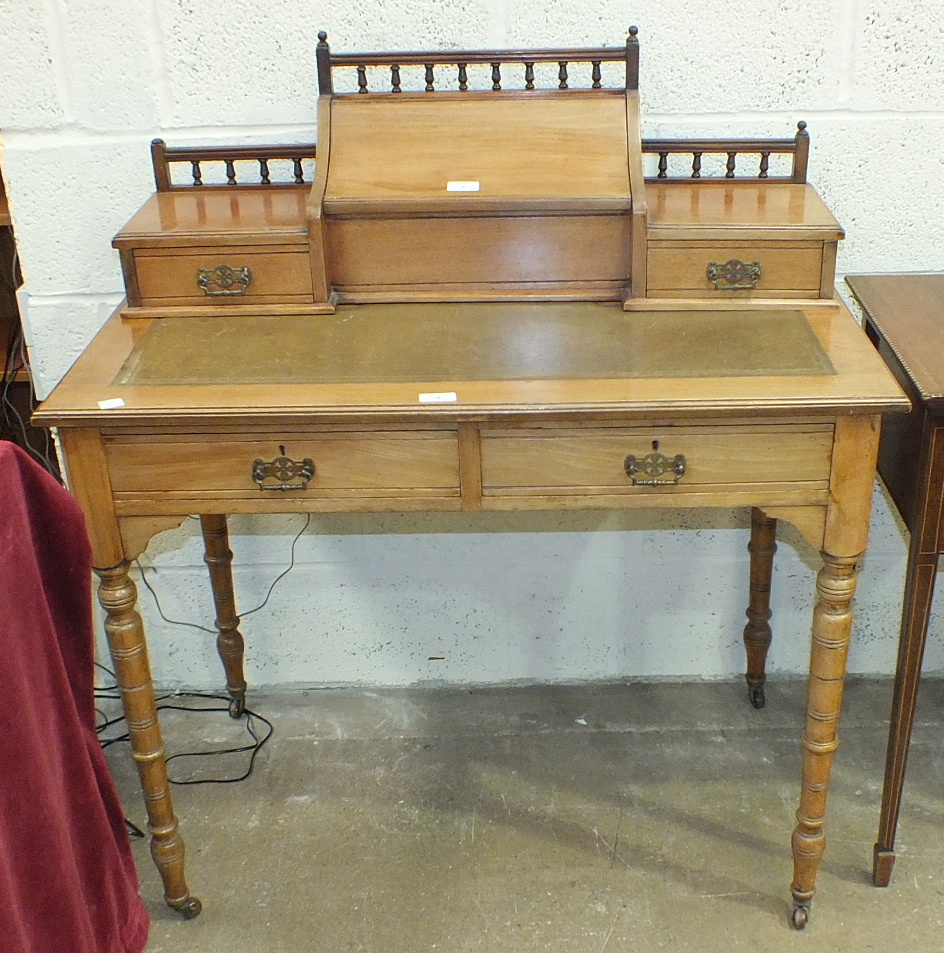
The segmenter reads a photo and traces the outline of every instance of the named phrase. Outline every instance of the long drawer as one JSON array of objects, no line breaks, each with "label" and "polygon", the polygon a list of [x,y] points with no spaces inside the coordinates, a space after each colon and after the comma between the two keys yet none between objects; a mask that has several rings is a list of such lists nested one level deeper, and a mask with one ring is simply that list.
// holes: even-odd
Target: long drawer
[{"label": "long drawer", "polygon": [[483,496],[630,494],[651,492],[674,494],[777,486],[787,490],[825,490],[828,485],[834,428],[825,424],[786,424],[774,427],[728,426],[597,428],[562,430],[483,430],[481,445]]},{"label": "long drawer", "polygon": [[458,441],[455,431],[317,432],[282,432],[269,437],[256,434],[192,434],[149,437],[145,435],[126,434],[105,437],[105,449],[116,502],[127,498],[235,500],[263,496],[275,499],[423,496],[459,496]]},{"label": "long drawer", "polygon": [[143,248],[134,251],[134,266],[141,307],[209,305],[228,306],[243,304],[305,304],[313,301],[309,249],[304,245],[273,246],[267,249],[256,246],[235,246],[177,249]]},{"label": "long drawer", "polygon": [[648,244],[648,264],[647,287],[649,296],[685,297],[689,295],[729,297],[781,296],[814,298],[819,296],[824,280],[824,242],[754,242],[750,243],[705,241],[653,241]]}]

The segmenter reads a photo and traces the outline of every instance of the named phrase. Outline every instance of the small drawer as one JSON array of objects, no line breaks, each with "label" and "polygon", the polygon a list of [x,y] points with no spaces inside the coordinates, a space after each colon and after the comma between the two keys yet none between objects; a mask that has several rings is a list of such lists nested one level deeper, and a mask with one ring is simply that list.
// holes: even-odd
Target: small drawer
[{"label": "small drawer", "polygon": [[141,307],[206,305],[221,306],[244,304],[309,303],[313,300],[309,252],[306,246],[285,246],[284,250],[263,250],[256,247],[223,246],[210,248],[187,249],[185,254],[176,249],[139,249],[135,251],[134,260]]},{"label": "small drawer", "polygon": [[770,485],[808,489],[825,489],[829,479],[834,428],[828,425],[784,425],[766,428],[710,426],[685,428],[596,428],[581,430],[501,432],[493,429],[482,434],[482,464],[483,494],[532,492],[544,495],[583,493],[631,493],[652,490],[674,492]]},{"label": "small drawer", "polygon": [[647,288],[649,296],[663,295],[670,297],[691,295],[756,296],[819,297],[823,279],[824,242],[784,242],[730,243],[687,241],[657,242],[649,242]]},{"label": "small drawer", "polygon": [[106,438],[105,447],[115,498],[129,495],[232,499],[248,497],[335,497],[399,495],[459,495],[457,433],[449,431],[392,432],[288,432],[266,436],[230,434],[155,436],[124,435]]}]

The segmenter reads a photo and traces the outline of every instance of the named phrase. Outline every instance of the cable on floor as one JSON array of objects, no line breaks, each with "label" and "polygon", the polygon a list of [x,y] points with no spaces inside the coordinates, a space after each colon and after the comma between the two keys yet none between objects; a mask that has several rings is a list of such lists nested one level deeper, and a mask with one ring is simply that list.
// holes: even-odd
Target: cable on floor
[{"label": "cable on floor", "polygon": [[[246,779],[252,774],[258,753],[275,731],[272,722],[258,713],[246,708],[240,717],[245,719],[245,728],[251,740],[249,744],[203,751],[180,752],[166,758],[166,765],[178,759],[207,757],[249,753],[248,762],[243,773],[227,777],[175,778],[168,771],[170,783],[179,785],[236,783]],[[194,712],[225,712],[229,715],[229,697],[220,694],[191,692],[175,692],[156,697],[158,711],[167,710]],[[291,545],[289,566],[274,578],[261,603],[239,616],[243,618],[264,608],[278,583],[294,568],[296,545],[310,524],[312,514],[307,514],[304,524],[294,537]],[[143,584],[150,593],[160,617],[169,624],[193,628],[215,635],[217,630],[196,623],[169,618],[164,612],[157,593],[149,581],[140,560],[136,560]],[[111,683],[95,687],[95,698],[102,700],[121,700],[116,673],[96,661],[97,668],[109,677]],[[102,709],[96,707],[99,736],[115,725],[125,722],[124,714],[109,718]],[[226,701],[226,707],[189,706],[173,703],[180,698]],[[106,748],[113,744],[131,740],[128,731],[112,737],[101,737],[102,748]]]},{"label": "cable on floor", "polygon": [[[251,740],[248,744],[216,748],[200,751],[185,751],[168,756],[164,762],[169,765],[173,761],[185,758],[199,758],[248,753],[248,762],[242,773],[224,777],[209,776],[194,778],[174,777],[169,770],[169,783],[180,785],[237,783],[246,779],[252,774],[258,753],[275,732],[271,720],[248,708],[243,711],[244,727]],[[156,699],[158,711],[169,710],[196,713],[226,713],[230,722],[228,703],[225,707],[198,705],[182,705],[177,703],[178,699],[189,698],[229,702],[228,696],[212,693],[187,692],[175,692],[162,695]],[[100,736],[112,726],[126,722],[124,714],[111,718],[104,717],[96,727]],[[99,738],[103,749],[115,744],[130,741],[130,734],[126,731],[117,735]],[[96,697],[114,700],[117,696],[107,689],[103,695],[96,693]],[[103,666],[99,666],[105,671],[111,673]],[[264,731],[259,730],[264,725]]]}]

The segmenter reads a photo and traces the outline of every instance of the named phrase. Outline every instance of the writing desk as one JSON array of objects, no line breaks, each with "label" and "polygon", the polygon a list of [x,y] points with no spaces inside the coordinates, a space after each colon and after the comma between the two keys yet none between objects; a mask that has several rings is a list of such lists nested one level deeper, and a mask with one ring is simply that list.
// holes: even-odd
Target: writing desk
[{"label": "writing desk", "polygon": [[[804,926],[824,845],[825,804],[842,694],[858,559],[866,548],[881,413],[908,407],[905,398],[847,310],[839,302],[732,310],[624,311],[621,303],[559,302],[347,305],[327,315],[214,315],[154,319],[114,314],[40,410],[38,421],[59,427],[71,487],[87,513],[106,626],[149,814],[152,848],[170,905],[191,916],[200,910],[185,881],[184,850],[171,800],[143,630],[128,569],[154,534],[199,513],[207,531],[217,599],[231,604],[220,613],[220,646],[237,704],[245,688],[225,539],[227,513],[557,509],[627,507],[753,507],[757,525],[771,534],[775,519],[788,519],[823,556],[816,592],[801,794],[794,839],[793,923]],[[757,546],[752,561],[760,579],[773,549]],[[756,629],[764,619],[752,590]]]},{"label": "writing desk", "polygon": [[874,848],[873,881],[878,886],[888,886],[895,861],[895,837],[900,810],[908,751],[914,720],[923,658],[939,558],[944,546],[942,523],[944,500],[944,369],[940,355],[944,354],[944,275],[865,275],[846,278],[851,290],[863,307],[866,332],[914,404],[915,412],[903,418],[890,418],[880,445],[878,470],[910,534],[903,610],[886,763],[883,796],[878,837]]}]

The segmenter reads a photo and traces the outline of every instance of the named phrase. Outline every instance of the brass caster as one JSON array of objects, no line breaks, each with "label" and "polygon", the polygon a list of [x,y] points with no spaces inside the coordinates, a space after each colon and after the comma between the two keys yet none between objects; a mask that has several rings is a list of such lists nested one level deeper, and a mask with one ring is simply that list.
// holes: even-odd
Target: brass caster
[{"label": "brass caster", "polygon": [[202,909],[202,905],[199,899],[189,895],[184,901],[168,901],[168,905],[174,910],[181,915],[183,919],[188,920],[193,919],[199,915]]},{"label": "brass caster", "polygon": [[794,903],[791,919],[791,923],[794,929],[799,930],[804,929],[809,921],[810,915],[809,901],[804,903],[800,902]]},{"label": "brass caster", "polygon": [[238,719],[245,713],[245,700],[244,696],[238,696],[231,699],[228,709],[229,715],[234,720]]},{"label": "brass caster", "polygon": [[766,700],[765,695],[764,688],[761,686],[757,687],[749,687],[749,697],[750,703],[754,709],[761,709],[765,707]]}]

